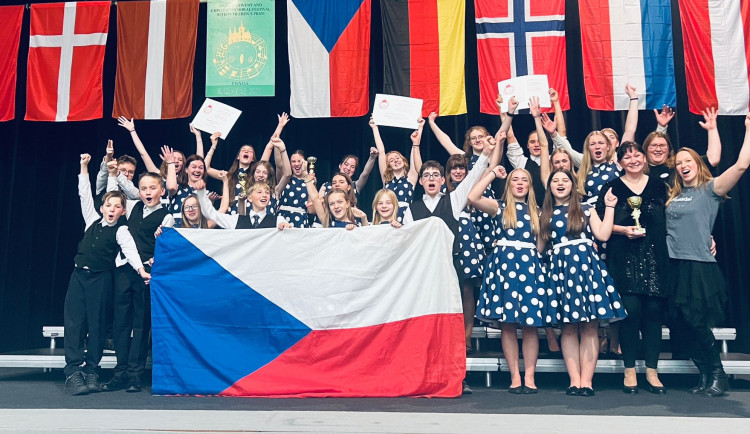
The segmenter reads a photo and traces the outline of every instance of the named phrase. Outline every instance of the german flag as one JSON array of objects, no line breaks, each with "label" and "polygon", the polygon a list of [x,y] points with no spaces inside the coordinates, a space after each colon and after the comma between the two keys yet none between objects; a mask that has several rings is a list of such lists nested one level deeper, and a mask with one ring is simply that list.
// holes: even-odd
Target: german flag
[{"label": "german flag", "polygon": [[442,116],[466,113],[465,76],[464,70],[465,56],[465,37],[464,33],[465,13],[465,0],[382,0],[381,5],[384,39],[384,93],[423,99],[423,117],[434,111]]}]

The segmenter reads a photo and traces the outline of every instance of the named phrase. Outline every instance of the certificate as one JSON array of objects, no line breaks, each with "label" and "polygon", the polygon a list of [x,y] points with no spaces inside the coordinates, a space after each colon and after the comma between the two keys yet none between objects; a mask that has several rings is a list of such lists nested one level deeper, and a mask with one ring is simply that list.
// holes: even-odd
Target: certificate
[{"label": "certificate", "polygon": [[241,111],[230,106],[212,99],[207,98],[196,115],[192,122],[193,127],[210,134],[217,132],[221,132],[221,138],[226,139],[230,131],[236,122],[240,115]]},{"label": "certificate", "polygon": [[376,125],[383,126],[390,126],[410,129],[414,130],[418,128],[418,120],[422,118],[422,112],[423,100],[413,98],[384,94],[376,94],[373,110],[373,119]]},{"label": "certificate", "polygon": [[501,106],[501,112],[505,113],[508,109],[508,102],[514,95],[519,103],[517,110],[529,108],[529,99],[534,96],[539,97],[540,107],[551,108],[551,102],[549,94],[549,90],[548,79],[546,75],[528,75],[513,78],[498,82],[498,90],[503,99]]}]

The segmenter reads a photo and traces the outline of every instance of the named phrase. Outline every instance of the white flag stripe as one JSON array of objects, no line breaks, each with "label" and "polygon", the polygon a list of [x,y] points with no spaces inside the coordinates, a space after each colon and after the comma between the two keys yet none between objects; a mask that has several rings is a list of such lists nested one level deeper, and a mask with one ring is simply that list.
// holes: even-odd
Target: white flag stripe
[{"label": "white flag stripe", "polygon": [[290,98],[290,115],[297,118],[331,117],[330,86],[330,74],[329,53],[291,0],[288,0],[288,49],[289,53],[291,93]]},{"label": "white flag stripe", "polygon": [[167,5],[166,0],[151,0],[150,8],[148,36],[147,59],[145,85],[145,119],[161,119],[162,105],[162,93],[165,46]]},{"label": "white flag stripe", "polygon": [[73,38],[71,37],[75,32],[76,9],[77,3],[71,2],[65,4],[63,23],[63,31],[62,46],[60,56],[60,64],[58,78],[57,108],[56,117],[56,121],[67,121],[70,107],[70,83],[72,71],[73,43]]},{"label": "white flag stripe", "polygon": [[718,113],[722,115],[743,115],[747,113],[750,94],[744,36],[740,0],[709,0],[708,7],[711,31],[712,49],[714,63],[715,85],[717,100],[719,104]]},{"label": "white flag stripe", "polygon": [[[614,100],[614,110],[628,110],[630,102],[629,98],[625,91],[626,84],[633,85],[641,96],[647,93],[645,77],[645,69],[643,61],[643,48],[640,0],[609,0],[609,6],[610,16],[612,64]],[[646,98],[640,98],[639,105],[645,108]]]},{"label": "white flag stripe", "polygon": [[355,328],[389,323],[432,314],[462,313],[458,281],[452,263],[452,235],[443,222],[434,217],[396,229],[383,225],[364,227],[349,231],[341,229],[288,229],[281,232],[275,229],[244,231],[240,240],[234,230],[207,231],[178,229],[180,234],[244,283],[314,330]]},{"label": "white flag stripe", "polygon": [[[72,46],[81,46],[106,45],[107,33],[92,33],[90,34],[77,34],[72,36]],[[43,47],[62,47],[64,35],[32,35],[30,38],[30,48]]]}]

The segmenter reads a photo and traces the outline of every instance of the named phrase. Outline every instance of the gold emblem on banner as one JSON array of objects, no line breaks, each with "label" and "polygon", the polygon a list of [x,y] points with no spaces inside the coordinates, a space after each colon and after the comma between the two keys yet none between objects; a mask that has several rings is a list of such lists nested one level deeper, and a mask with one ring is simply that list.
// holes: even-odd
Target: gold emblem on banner
[{"label": "gold emblem on banner", "polygon": [[267,62],[268,56],[266,43],[261,37],[246,30],[242,22],[238,28],[229,30],[228,37],[223,39],[217,46],[214,55],[213,62],[219,74],[227,79],[239,81],[255,78],[259,75]]}]

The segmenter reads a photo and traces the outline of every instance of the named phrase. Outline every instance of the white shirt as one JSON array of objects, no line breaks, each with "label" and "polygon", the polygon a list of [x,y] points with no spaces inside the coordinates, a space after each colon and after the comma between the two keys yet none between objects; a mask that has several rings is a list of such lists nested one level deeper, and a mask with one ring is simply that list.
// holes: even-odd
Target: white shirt
[{"label": "white shirt", "polygon": [[[127,198],[131,200],[140,200],[139,191],[138,187],[135,186],[133,182],[128,179],[123,174],[118,174],[117,177],[108,176],[107,181],[106,187],[107,191],[114,191],[119,189],[125,193]],[[98,178],[97,181],[98,184]]]},{"label": "white shirt", "polygon": [[[489,162],[487,156],[481,154],[477,160],[472,169],[454,191],[450,193],[452,212],[455,219],[458,220],[461,213],[467,205],[468,199],[468,195],[471,189],[481,177],[484,172],[489,166]],[[435,197],[431,197],[427,194],[423,195],[422,199],[429,211],[433,212],[444,193],[438,193]],[[414,221],[410,206],[404,213],[403,224],[407,224]]]},{"label": "white shirt", "polygon": [[[528,160],[518,142],[516,141],[508,143],[507,153],[507,157],[514,169],[519,168],[524,168]],[[531,160],[541,166],[541,157],[539,156],[531,155]]]},{"label": "white shirt", "polygon": [[579,152],[574,150],[569,142],[566,137],[556,134],[552,139],[554,145],[554,149],[561,148],[567,151],[571,157],[572,163],[576,168],[580,166],[583,158],[583,154]]},{"label": "white shirt", "polygon": [[[196,194],[199,200],[202,212],[206,218],[215,222],[219,226],[225,229],[235,229],[240,216],[239,214],[231,215],[220,213],[214,208],[207,196],[207,191],[205,189],[196,191]],[[267,213],[266,210],[260,212],[256,212],[251,209],[248,214],[252,222],[252,218],[255,214],[259,216],[258,222],[262,221],[265,217]],[[282,223],[286,223],[286,221],[281,215],[277,215],[276,227]]]}]

